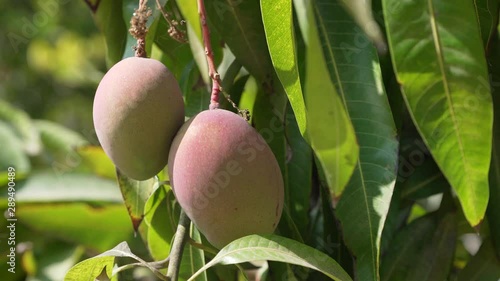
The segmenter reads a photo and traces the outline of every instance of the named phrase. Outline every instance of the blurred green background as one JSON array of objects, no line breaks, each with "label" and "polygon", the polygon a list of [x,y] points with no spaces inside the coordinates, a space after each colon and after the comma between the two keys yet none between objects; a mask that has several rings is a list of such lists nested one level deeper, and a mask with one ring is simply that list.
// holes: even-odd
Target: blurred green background
[{"label": "blurred green background", "polygon": [[[0,220],[0,279],[4,281],[17,280],[63,280],[66,271],[76,262],[109,249],[125,239],[133,248],[141,243],[139,235],[135,235],[118,187],[114,178],[114,167],[98,147],[92,121],[92,103],[96,87],[106,69],[105,59],[106,51],[104,38],[98,31],[89,8],[83,0],[13,1],[0,0],[2,35],[0,39],[0,182],[1,190],[0,197],[2,216]],[[8,194],[6,170],[9,166],[16,168],[15,217],[15,240],[17,248],[14,273],[8,271],[7,257],[9,253],[7,221]],[[136,252],[145,248],[138,246]]]}]

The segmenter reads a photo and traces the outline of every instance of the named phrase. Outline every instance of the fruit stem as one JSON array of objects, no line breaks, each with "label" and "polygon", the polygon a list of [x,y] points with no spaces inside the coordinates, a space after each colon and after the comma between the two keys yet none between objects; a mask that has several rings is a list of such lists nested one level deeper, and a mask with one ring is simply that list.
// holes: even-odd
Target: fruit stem
[{"label": "fruit stem", "polygon": [[147,5],[147,0],[139,0],[139,7],[135,11],[131,19],[130,23],[131,25],[129,31],[132,36],[137,40],[137,44],[134,48],[135,52],[135,57],[142,57],[147,58],[146,48],[145,50],[146,44],[146,35],[148,31],[147,24],[148,17],[152,15],[151,11]]},{"label": "fruit stem", "polygon": [[204,3],[204,0],[198,0],[198,11],[202,27],[203,39],[205,47],[205,52],[207,59],[209,70],[209,75],[212,80],[212,88],[209,109],[217,109],[219,106],[219,95],[222,90],[222,84],[220,76],[216,69],[214,61],[214,56],[211,45],[210,38],[210,33],[206,19],[206,11]]},{"label": "fruit stem", "polygon": [[181,210],[179,222],[175,235],[171,250],[169,257],[170,257],[170,261],[168,265],[167,274],[166,276],[168,280],[174,281],[178,281],[178,275],[184,247],[189,235],[190,220],[183,210]]}]

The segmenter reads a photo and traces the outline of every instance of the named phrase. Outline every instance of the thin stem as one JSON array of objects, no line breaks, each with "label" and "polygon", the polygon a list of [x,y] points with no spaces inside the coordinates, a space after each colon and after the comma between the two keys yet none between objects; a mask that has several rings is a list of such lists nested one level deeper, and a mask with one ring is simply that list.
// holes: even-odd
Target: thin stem
[{"label": "thin stem", "polygon": [[212,80],[212,89],[210,103],[210,109],[216,109],[220,106],[218,101],[220,92],[222,91],[221,81],[220,76],[216,69],[214,61],[214,56],[211,45],[210,40],[210,32],[207,24],[206,17],[206,11],[204,3],[204,0],[198,0],[198,11],[202,27],[203,39],[205,47],[205,52],[207,59],[209,70],[209,75]]},{"label": "thin stem", "polygon": [[169,26],[168,31],[169,35],[175,40],[181,43],[187,43],[188,41],[187,42],[185,31],[183,31],[178,28],[179,23],[175,20],[171,19],[169,13],[165,11],[163,7],[161,5],[160,0],[156,0],[157,7],[160,11]]},{"label": "thin stem", "polygon": [[210,254],[214,256],[217,255],[217,251],[216,249],[209,246],[207,246],[203,244],[199,243],[193,239],[191,238],[190,237],[187,241],[190,245],[205,252]]},{"label": "thin stem", "polygon": [[184,247],[189,235],[190,220],[183,210],[181,210],[180,218],[179,221],[172,246],[170,254],[170,259],[167,271],[167,276],[166,274],[167,279],[173,281],[177,281],[180,265],[182,259],[182,255]]}]

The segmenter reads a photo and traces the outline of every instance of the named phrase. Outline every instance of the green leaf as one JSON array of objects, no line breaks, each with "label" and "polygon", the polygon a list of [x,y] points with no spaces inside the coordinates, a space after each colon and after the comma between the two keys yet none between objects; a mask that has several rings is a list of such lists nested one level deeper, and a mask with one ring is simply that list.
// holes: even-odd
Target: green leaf
[{"label": "green leaf", "polygon": [[96,257],[82,261],[70,269],[66,275],[63,281],[82,281],[95,280],[104,270],[108,278],[112,277],[112,272],[115,258],[112,256],[103,256],[101,257]]},{"label": "green leaf", "polygon": [[45,235],[80,244],[94,250],[103,251],[122,241],[126,240],[131,237],[132,231],[127,213],[122,204],[95,205],[84,203],[32,203],[30,204],[18,204],[16,210],[16,214],[18,221],[27,226],[32,230]]},{"label": "green leaf", "polygon": [[[161,50],[161,55],[159,59],[167,66],[170,71],[172,71],[177,79],[180,80],[182,73],[189,65],[193,60],[193,59],[189,44],[185,43],[181,43],[175,40],[169,35],[168,30],[169,27],[167,23],[163,18],[159,18],[159,20],[154,39],[155,46]],[[154,47],[151,56],[155,58],[155,49]]]},{"label": "green leaf", "polygon": [[259,1],[229,0],[207,0],[205,3],[209,21],[230,49],[240,63],[260,82],[268,81],[274,72],[273,67],[268,50],[262,21]]},{"label": "green leaf", "polygon": [[[203,250],[196,248],[188,243],[187,243],[184,250],[181,263],[179,272],[179,276],[181,280],[186,280],[188,279],[205,265],[205,259]],[[191,222],[189,237],[195,241],[201,244],[201,237],[200,233],[195,226]],[[207,276],[205,271],[203,273],[193,280],[200,281],[207,281]]]},{"label": "green leaf", "polygon": [[274,68],[287,94],[291,105],[294,111],[301,134],[304,135],[306,128],[306,112],[299,75],[297,57],[295,46],[294,30],[292,12],[292,0],[281,0],[277,1],[269,0],[261,0],[262,17],[268,46]]},{"label": "green leaf", "polygon": [[179,209],[173,208],[177,205],[174,204],[175,200],[172,190],[167,188],[162,185],[155,190],[146,203],[144,210],[145,215],[144,218],[145,222],[148,227],[147,238],[147,245],[150,253],[155,260],[163,260],[169,255],[171,242],[177,227],[177,223],[179,216]]},{"label": "green leaf", "polygon": [[116,168],[116,172],[119,186],[126,206],[133,225],[135,231],[137,231],[139,226],[143,219],[144,215],[144,207],[148,199],[153,192],[157,185],[157,180],[153,178],[143,181],[139,181],[131,179],[124,175]]},{"label": "green leaf", "polygon": [[[12,128],[2,121],[0,121],[0,138],[2,141],[2,149],[0,149],[0,171],[7,171],[9,167],[14,167],[17,173],[26,173],[30,171],[31,165],[28,157],[25,153],[24,149],[19,138],[15,134],[14,130]],[[7,173],[0,175],[0,187],[7,183]]]},{"label": "green leaf", "polygon": [[497,203],[500,202],[500,118],[498,118],[500,115],[500,66],[499,62],[500,60],[500,44],[496,43],[492,51],[492,55],[489,59],[491,77],[491,81],[484,81],[485,85],[491,84],[494,107],[494,116],[497,116],[494,120],[492,153],[489,177],[490,189],[490,199],[487,211],[488,223],[491,235],[491,239],[497,256],[500,258],[500,204]]},{"label": "green leaf", "polygon": [[97,1],[97,7],[92,10],[96,24],[104,36],[106,43],[107,53],[106,60],[108,68],[109,68],[121,60],[124,52],[127,38],[127,30],[125,22],[123,19],[123,7],[122,0],[103,0],[101,1]]},{"label": "green leaf", "polygon": [[81,171],[89,172],[102,177],[110,179],[116,179],[116,169],[113,163],[100,146],[94,146],[89,145],[76,148],[76,152],[81,158],[82,164]]},{"label": "green leaf", "polygon": [[407,129],[401,133],[400,142],[400,149],[397,185],[403,198],[414,201],[428,197],[435,194],[442,193],[450,187],[447,181],[437,165],[431,156],[429,151],[415,129],[412,128],[411,130]]},{"label": "green leaf", "polygon": [[36,265],[35,264],[36,274],[32,278],[35,280],[63,280],[65,275],[80,258],[84,251],[83,247],[58,241],[51,241],[43,245],[35,244],[35,249],[44,249],[39,252],[35,250],[34,252]]},{"label": "green leaf", "polygon": [[309,202],[312,189],[313,157],[311,148],[301,135],[296,121],[289,104],[287,110],[285,132],[287,139],[288,149],[291,156],[288,162],[286,163],[288,172],[288,186],[287,191],[289,208],[290,214],[303,237],[306,232],[308,223]]},{"label": "green leaf", "polygon": [[27,113],[0,99],[0,120],[2,120],[9,124],[14,130],[14,134],[21,139],[20,144],[27,154],[32,155],[38,154],[41,150],[41,144],[40,137],[39,133],[34,126],[32,121]]},{"label": "green leaf", "polygon": [[490,48],[494,34],[497,33],[497,28],[499,17],[500,2],[497,0],[474,0],[474,5],[476,10],[477,18],[479,23],[481,36],[484,46],[484,48],[488,51]]},{"label": "green leaf", "polygon": [[466,267],[459,273],[458,277],[458,281],[498,281],[500,274],[500,261],[495,254],[492,243],[490,239],[485,239],[482,244],[481,247],[474,257],[468,262]]},{"label": "green leaf", "polygon": [[[356,271],[360,280],[378,280],[379,256],[382,231],[389,208],[396,177],[398,144],[395,138],[396,130],[381,75],[381,71],[376,51],[369,39],[356,25],[349,15],[342,9],[339,1],[318,0],[314,6],[317,24],[329,73],[329,77],[334,83],[353,126],[359,146],[359,154],[354,155],[355,169],[336,207],[338,217],[342,225],[345,243],[356,258]],[[352,212],[353,208],[359,211]]]},{"label": "green leaf", "polygon": [[35,120],[34,122],[35,126],[40,132],[42,142],[45,148],[51,152],[56,153],[61,153],[66,154],[70,152],[74,153],[74,149],[80,146],[86,145],[89,143],[80,134],[57,123],[45,120]]},{"label": "green leaf", "polygon": [[65,173],[61,174],[48,170],[43,171],[38,171],[32,174],[24,181],[16,183],[16,201],[21,202],[72,202],[76,201],[99,202],[108,202],[121,203],[123,201],[114,181],[106,179],[99,178],[92,175],[79,173]]},{"label": "green leaf", "polygon": [[92,280],[99,276],[103,269],[106,268],[106,273],[109,278],[116,274],[120,269],[113,269],[114,261],[116,257],[124,257],[133,259],[138,261],[138,265],[147,267],[154,273],[163,280],[165,280],[163,275],[156,269],[152,263],[145,262],[143,259],[132,253],[127,243],[128,242],[122,242],[112,249],[92,258],[86,260],[79,263],[68,272],[64,280],[67,281],[85,281]]},{"label": "green leaf", "polygon": [[307,55],[306,78],[305,89],[308,120],[308,140],[320,162],[324,171],[329,188],[334,196],[340,196],[350,178],[355,167],[359,151],[356,138],[352,124],[348,118],[344,107],[330,78],[321,47],[318,31],[314,22],[314,17],[312,7],[309,7],[308,12],[308,38]]},{"label": "green leaf", "polygon": [[365,34],[375,43],[377,47],[381,52],[385,52],[387,48],[385,43],[385,39],[383,34],[373,16],[371,0],[340,0],[340,1],[352,16],[356,22],[362,29]]},{"label": "green leaf", "polygon": [[476,226],[483,220],[488,200],[488,174],[490,162],[492,127],[493,116],[490,89],[480,82],[488,80],[486,64],[473,3],[469,1],[450,2],[441,0],[411,1],[383,0],[384,12],[391,53],[398,80],[401,85],[406,104],[419,131],[437,163],[457,194],[467,219],[471,225]]},{"label": "green leaf", "polygon": [[412,223],[407,227],[399,232],[388,250],[388,254],[384,258],[381,269],[381,274],[382,280],[402,280],[415,281],[420,280],[439,281],[446,280],[452,265],[457,233],[457,226],[456,215],[451,213],[439,217],[440,213],[436,213],[419,218]]},{"label": "green leaf", "polygon": [[188,280],[192,280],[207,269],[219,263],[226,264],[235,264],[252,261],[263,260],[275,261],[298,265],[310,268],[319,271],[334,280],[352,280],[350,276],[332,259],[322,252],[293,240],[274,235],[268,235],[264,236],[256,235],[251,235],[239,239],[232,242],[226,246],[208,263]]},{"label": "green leaf", "polygon": [[204,110],[207,110],[209,106],[210,98],[211,93],[207,89],[203,82],[200,86],[200,81],[203,81],[199,70],[195,64],[192,60],[186,67],[183,73],[181,78],[180,83],[181,88],[184,95],[185,107],[185,114],[187,117],[191,117]]}]

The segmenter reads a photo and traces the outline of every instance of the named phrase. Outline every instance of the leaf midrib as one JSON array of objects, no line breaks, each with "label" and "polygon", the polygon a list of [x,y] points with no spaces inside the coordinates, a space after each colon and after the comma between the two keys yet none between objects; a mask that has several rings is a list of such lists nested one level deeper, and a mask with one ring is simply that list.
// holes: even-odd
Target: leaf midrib
[{"label": "leaf midrib", "polygon": [[[428,0],[428,6],[430,19],[431,29],[432,31],[437,59],[439,65],[448,106],[449,107],[453,123],[454,130],[457,137],[457,140],[463,166],[465,170],[465,175],[464,175],[467,185],[472,184],[469,172],[470,168],[467,163],[461,136],[459,131],[457,119],[451,96],[451,94],[447,76],[444,65],[444,57],[442,51],[443,47],[441,43],[441,39],[439,33],[438,27],[436,22],[435,13],[433,5],[433,0]],[[476,215],[477,211],[475,204],[471,204],[466,208],[472,209]],[[474,192],[468,195],[472,197],[473,202],[477,201]],[[457,185],[456,189],[460,188]]]},{"label": "leaf midrib", "polygon": [[[378,253],[375,253],[377,250],[374,244],[374,240],[372,229],[372,222],[370,214],[370,210],[368,202],[368,196],[366,192],[367,186],[366,188],[363,172],[360,161],[360,157],[358,154],[357,161],[357,167],[360,175],[364,202],[366,206],[367,221],[369,226],[370,240],[370,250],[372,258],[375,262],[372,267],[372,271],[377,279],[375,280],[380,280],[379,273],[377,269],[379,265]],[[350,112],[349,112],[346,100],[342,82],[337,65],[336,59],[332,49],[328,35],[326,31],[325,25],[321,16],[317,16],[318,23],[325,39],[335,72],[335,75],[338,82],[339,92],[341,96],[345,109],[347,117],[351,120]],[[316,15],[320,15],[317,5],[313,5],[316,11]]]}]

